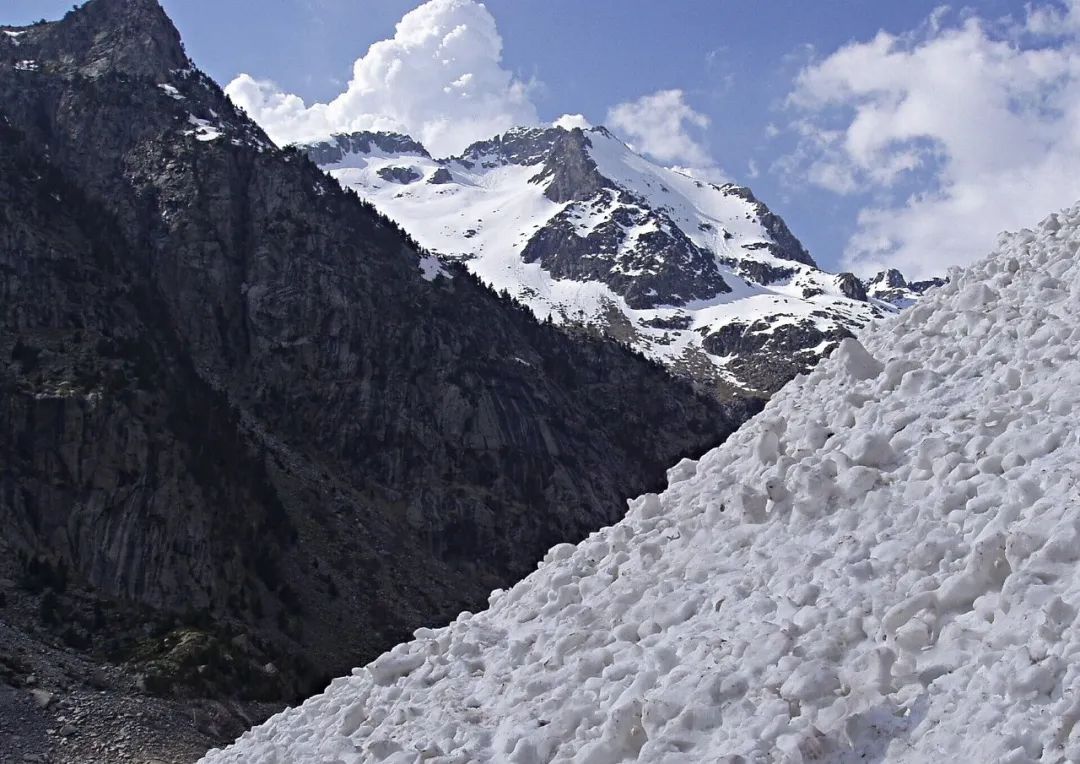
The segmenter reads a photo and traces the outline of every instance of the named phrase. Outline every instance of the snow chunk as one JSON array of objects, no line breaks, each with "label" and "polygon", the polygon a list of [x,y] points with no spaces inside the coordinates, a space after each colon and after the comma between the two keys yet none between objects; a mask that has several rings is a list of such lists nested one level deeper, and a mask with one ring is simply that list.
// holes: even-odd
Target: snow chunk
[{"label": "snow chunk", "polygon": [[410,653],[403,651],[393,651],[383,655],[368,665],[368,671],[376,684],[383,686],[392,684],[398,679],[404,676],[425,663],[425,656],[421,653]]},{"label": "snow chunk", "polygon": [[863,431],[854,435],[845,450],[855,464],[868,467],[879,468],[888,466],[894,463],[897,457],[889,442],[889,437],[884,433],[869,431]]},{"label": "snow chunk", "polygon": [[691,479],[697,474],[698,462],[687,458],[684,458],[674,467],[667,470],[667,478],[669,486]]},{"label": "snow chunk", "polygon": [[957,302],[959,308],[966,310],[976,310],[992,302],[997,298],[997,294],[989,285],[980,282],[971,285],[965,288],[961,293]]},{"label": "snow chunk", "polygon": [[874,378],[883,371],[884,365],[879,362],[854,338],[845,338],[840,344],[835,354],[839,363],[853,380],[865,380]]}]

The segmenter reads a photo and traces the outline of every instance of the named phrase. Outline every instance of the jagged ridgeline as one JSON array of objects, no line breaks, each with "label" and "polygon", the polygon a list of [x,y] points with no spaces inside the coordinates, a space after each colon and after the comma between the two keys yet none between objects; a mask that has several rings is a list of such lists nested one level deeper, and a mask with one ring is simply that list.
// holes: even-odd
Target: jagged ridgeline
[{"label": "jagged ridgeline", "polygon": [[605,128],[521,127],[469,146],[459,156],[437,159],[412,138],[400,134],[368,132],[335,135],[301,147],[313,161],[396,220],[441,260],[460,262],[479,277],[528,306],[539,317],[569,327],[613,337],[722,396],[768,396],[797,374],[809,371],[843,339],[873,320],[914,303],[934,282],[908,284],[898,271],[885,272],[865,283],[851,273],[832,274],[821,269],[783,220],[743,185],[710,183],[656,164],[635,152]]},{"label": "jagged ridgeline", "polygon": [[[626,497],[663,486],[666,467],[720,442],[750,412],[703,397],[655,363],[609,341],[570,336],[485,288],[462,267],[433,265],[398,228],[330,179],[299,151],[281,151],[188,60],[175,29],[155,0],[93,0],[60,21],[0,32],[0,560],[0,581],[20,629],[60,636],[82,651],[156,665],[160,623],[224,636],[276,670],[251,681],[167,673],[150,689],[292,698],[320,687],[319,679],[367,661],[421,624],[441,623],[532,569],[548,546],[582,536],[622,515]],[[30,617],[47,591],[68,614],[56,630]]]}]

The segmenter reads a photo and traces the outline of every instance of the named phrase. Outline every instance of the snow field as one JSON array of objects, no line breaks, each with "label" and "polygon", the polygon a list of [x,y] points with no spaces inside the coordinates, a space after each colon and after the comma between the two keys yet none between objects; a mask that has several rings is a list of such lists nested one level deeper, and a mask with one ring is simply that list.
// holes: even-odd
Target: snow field
[{"label": "snow field", "polygon": [[516,763],[896,761],[1062,762],[1080,760],[1080,632],[1076,622],[1080,597],[1080,497],[1077,490],[1080,314],[1079,207],[1050,217],[1036,230],[1002,237],[1000,250],[903,314],[843,343],[831,358],[784,388],[760,415],[697,463],[685,460],[670,471],[667,491],[635,498],[625,519],[575,546],[555,546],[533,574],[507,591],[495,591],[484,613],[464,613],[446,628],[417,630],[415,639],[331,684],[325,693],[245,734],[232,748],[209,753],[204,762],[511,762]]}]

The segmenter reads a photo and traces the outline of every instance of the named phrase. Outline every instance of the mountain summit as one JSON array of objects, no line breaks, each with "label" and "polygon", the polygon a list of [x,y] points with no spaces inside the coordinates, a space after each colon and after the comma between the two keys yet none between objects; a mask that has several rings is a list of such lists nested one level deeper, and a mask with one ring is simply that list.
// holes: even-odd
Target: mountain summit
[{"label": "mountain summit", "polygon": [[853,331],[911,301],[913,291],[872,293],[854,275],[824,273],[783,221],[743,186],[711,184],[657,165],[630,150],[607,129],[520,128],[468,147],[460,156],[436,161],[416,142],[400,134],[356,133],[301,147],[318,164],[405,227],[419,243],[445,261],[460,261],[487,283],[529,306],[538,317],[611,336],[722,393],[769,394],[797,373],[806,371]]}]

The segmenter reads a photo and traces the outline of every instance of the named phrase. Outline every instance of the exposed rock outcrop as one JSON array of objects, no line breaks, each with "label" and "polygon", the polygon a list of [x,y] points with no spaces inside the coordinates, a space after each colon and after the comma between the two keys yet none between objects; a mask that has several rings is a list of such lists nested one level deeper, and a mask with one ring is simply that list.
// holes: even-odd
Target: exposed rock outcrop
[{"label": "exposed rock outcrop", "polygon": [[381,168],[378,173],[380,177],[387,181],[405,185],[412,183],[420,179],[423,176],[413,168],[397,166]]},{"label": "exposed rock outcrop", "polygon": [[431,156],[423,146],[411,138],[402,134],[394,133],[360,131],[355,133],[333,135],[332,139],[304,146],[307,154],[317,163],[337,163],[350,154],[367,154],[377,151],[387,154],[415,155],[425,157]]},{"label": "exposed rock outcrop", "polygon": [[845,272],[837,275],[837,281],[838,287],[842,294],[850,299],[863,302],[867,301],[868,297],[866,285],[853,274],[848,272]]}]

